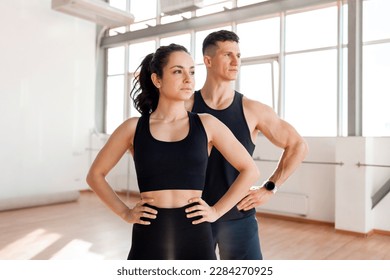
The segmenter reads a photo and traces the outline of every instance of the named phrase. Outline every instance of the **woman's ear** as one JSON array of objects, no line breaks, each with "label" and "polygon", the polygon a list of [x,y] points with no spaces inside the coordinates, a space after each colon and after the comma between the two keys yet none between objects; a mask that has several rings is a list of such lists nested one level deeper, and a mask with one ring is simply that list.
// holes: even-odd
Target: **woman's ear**
[{"label": "woman's ear", "polygon": [[161,84],[160,85],[160,80],[156,73],[152,73],[151,78],[152,81],[156,88],[160,88]]}]

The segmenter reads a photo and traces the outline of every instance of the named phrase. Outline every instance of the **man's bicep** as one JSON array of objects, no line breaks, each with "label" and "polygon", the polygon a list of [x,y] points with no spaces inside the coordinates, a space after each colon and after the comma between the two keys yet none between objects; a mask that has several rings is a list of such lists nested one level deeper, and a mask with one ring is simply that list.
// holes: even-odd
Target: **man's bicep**
[{"label": "man's bicep", "polygon": [[270,112],[266,118],[262,119],[258,127],[259,130],[263,133],[265,137],[275,145],[281,148],[285,148],[295,141],[300,138],[300,136],[292,125],[280,118],[274,112]]}]

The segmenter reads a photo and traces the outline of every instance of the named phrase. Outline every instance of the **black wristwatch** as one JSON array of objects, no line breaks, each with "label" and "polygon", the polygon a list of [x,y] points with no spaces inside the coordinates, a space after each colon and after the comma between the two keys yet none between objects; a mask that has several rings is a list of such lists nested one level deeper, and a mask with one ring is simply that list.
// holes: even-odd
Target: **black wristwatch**
[{"label": "black wristwatch", "polygon": [[278,189],[275,184],[274,182],[270,181],[266,181],[263,186],[269,191],[271,191],[275,194],[276,193]]}]

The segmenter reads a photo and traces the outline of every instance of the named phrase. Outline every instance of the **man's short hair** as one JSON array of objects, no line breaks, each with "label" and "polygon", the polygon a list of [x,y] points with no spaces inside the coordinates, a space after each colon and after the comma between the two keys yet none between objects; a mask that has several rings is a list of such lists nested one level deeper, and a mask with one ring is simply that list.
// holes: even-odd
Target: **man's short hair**
[{"label": "man's short hair", "polygon": [[204,39],[202,47],[202,52],[204,56],[206,52],[207,51],[213,47],[217,47],[217,43],[220,42],[231,41],[239,43],[239,38],[237,34],[231,31],[225,30],[220,30],[211,33]]}]

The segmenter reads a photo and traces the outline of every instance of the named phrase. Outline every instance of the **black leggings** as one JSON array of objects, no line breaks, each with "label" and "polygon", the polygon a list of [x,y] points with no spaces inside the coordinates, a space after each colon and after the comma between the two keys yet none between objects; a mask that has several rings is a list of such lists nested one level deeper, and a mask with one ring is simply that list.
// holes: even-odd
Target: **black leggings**
[{"label": "black leggings", "polygon": [[199,219],[199,217],[190,219],[186,217],[185,209],[192,205],[188,205],[180,208],[159,208],[148,205],[148,206],[157,210],[158,212],[156,219],[145,219],[152,223],[148,225],[133,224],[132,245],[128,256],[128,260],[215,260],[216,256],[213,243],[211,224],[206,222],[196,225],[190,223],[195,219]]}]

